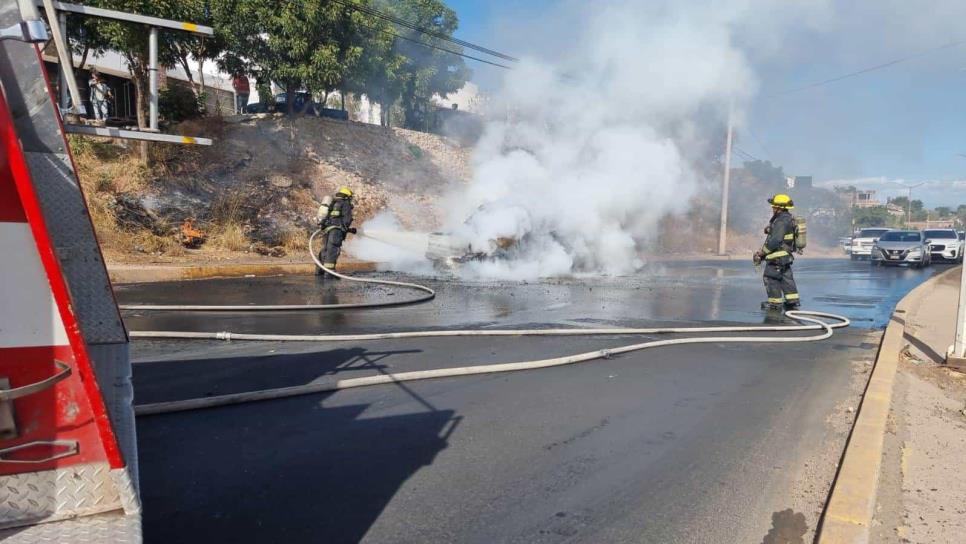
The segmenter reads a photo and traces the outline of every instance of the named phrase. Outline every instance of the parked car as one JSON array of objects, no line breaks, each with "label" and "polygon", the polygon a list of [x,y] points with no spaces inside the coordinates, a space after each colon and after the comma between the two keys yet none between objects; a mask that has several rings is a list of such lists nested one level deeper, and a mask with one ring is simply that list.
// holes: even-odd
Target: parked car
[{"label": "parked car", "polygon": [[884,228],[866,228],[859,231],[853,236],[849,252],[852,260],[864,258],[870,258],[873,246],[876,240],[891,229],[882,227]]},{"label": "parked car", "polygon": [[963,262],[963,241],[961,241],[956,230],[952,229],[929,229],[922,231],[929,245],[932,258],[948,261],[959,262]]},{"label": "parked car", "polygon": [[902,230],[892,230],[883,234],[874,242],[870,256],[871,263],[881,266],[887,264],[893,265],[907,264],[915,268],[919,268],[931,265],[931,256],[926,239],[920,231]]},{"label": "parked car", "polygon": [[847,255],[850,253],[851,243],[851,237],[843,237],[839,239],[839,244],[845,254]]},{"label": "parked car", "polygon": [[262,102],[254,102],[248,104],[245,111],[250,114],[265,113],[270,113],[274,105]]},{"label": "parked car", "polygon": [[[293,106],[293,113],[297,113],[316,114],[316,103],[313,101],[310,93],[303,91],[296,91]],[[285,91],[275,96],[275,112],[288,113],[288,95]]]}]

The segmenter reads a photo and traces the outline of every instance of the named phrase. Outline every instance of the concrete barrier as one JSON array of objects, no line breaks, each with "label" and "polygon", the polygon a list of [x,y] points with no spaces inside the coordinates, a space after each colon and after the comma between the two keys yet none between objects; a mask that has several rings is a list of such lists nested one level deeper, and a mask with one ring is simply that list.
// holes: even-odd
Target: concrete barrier
[{"label": "concrete barrier", "polygon": [[[315,265],[306,263],[249,263],[247,264],[223,264],[206,266],[174,265],[108,265],[108,271],[111,281],[116,284],[204,279],[208,278],[286,275],[305,275],[314,273]],[[346,273],[375,271],[378,264],[370,262],[346,262],[339,264],[337,271]]]}]

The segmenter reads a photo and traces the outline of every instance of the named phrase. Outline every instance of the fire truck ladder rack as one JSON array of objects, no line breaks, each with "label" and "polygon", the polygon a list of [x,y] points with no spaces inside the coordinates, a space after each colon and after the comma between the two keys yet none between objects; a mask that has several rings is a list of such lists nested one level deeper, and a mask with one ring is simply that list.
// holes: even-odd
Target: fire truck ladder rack
[{"label": "fire truck ladder rack", "polygon": [[128,337],[112,293],[111,286],[69,150],[64,127],[39,51],[51,33],[39,16],[35,0],[0,2],[0,253],[8,257],[0,260],[0,427],[0,541],[9,544],[112,542],[137,544],[141,543],[141,508],[138,486],[136,439]]},{"label": "fire truck ladder rack", "polygon": [[67,97],[63,92],[69,88],[72,103],[76,105],[74,113],[84,113],[83,102],[80,98],[73,69],[73,62],[66,43],[68,13],[145,25],[149,27],[149,128],[142,130],[97,127],[74,123],[65,124],[65,130],[69,133],[114,138],[182,144],[211,145],[213,140],[206,138],[164,134],[159,132],[158,111],[159,92],[158,87],[158,39],[159,29],[188,32],[208,36],[213,36],[213,29],[207,26],[112,10],[49,0],[30,0],[47,11],[52,24],[51,33],[59,54],[61,89],[61,107],[65,106]]}]

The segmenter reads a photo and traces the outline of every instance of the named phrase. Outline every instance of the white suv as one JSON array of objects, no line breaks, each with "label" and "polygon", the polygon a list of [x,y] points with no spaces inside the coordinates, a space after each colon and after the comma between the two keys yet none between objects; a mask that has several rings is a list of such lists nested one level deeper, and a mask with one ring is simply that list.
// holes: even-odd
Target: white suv
[{"label": "white suv", "polygon": [[933,259],[940,259],[948,261],[963,262],[963,241],[960,240],[957,231],[952,229],[926,229],[922,232],[929,246],[931,255]]},{"label": "white suv", "polygon": [[878,238],[890,230],[889,228],[866,228],[860,230],[853,236],[849,250],[850,255],[852,260],[856,260],[862,258],[870,259],[873,246]]}]

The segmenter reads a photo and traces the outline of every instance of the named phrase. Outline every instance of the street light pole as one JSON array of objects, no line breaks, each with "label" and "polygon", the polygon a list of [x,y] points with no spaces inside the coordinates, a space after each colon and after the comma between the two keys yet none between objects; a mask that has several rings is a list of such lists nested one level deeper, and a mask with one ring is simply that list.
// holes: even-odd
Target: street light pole
[{"label": "street light pole", "polygon": [[[961,368],[966,364],[966,275],[961,270],[960,275],[960,285],[959,304],[957,314],[957,320],[954,344],[947,353],[946,363]],[[966,271],[966,265],[961,268]]]},{"label": "street light pole", "polygon": [[727,227],[728,217],[729,195],[730,177],[733,134],[734,104],[732,103],[729,108],[726,145],[722,188],[721,207],[718,248],[718,255],[726,255],[727,239]]},{"label": "street light pole", "polygon": [[911,221],[911,217],[912,189],[916,188],[924,184],[926,182],[922,182],[915,185],[910,186],[906,185],[907,191],[907,216],[906,227]]}]

